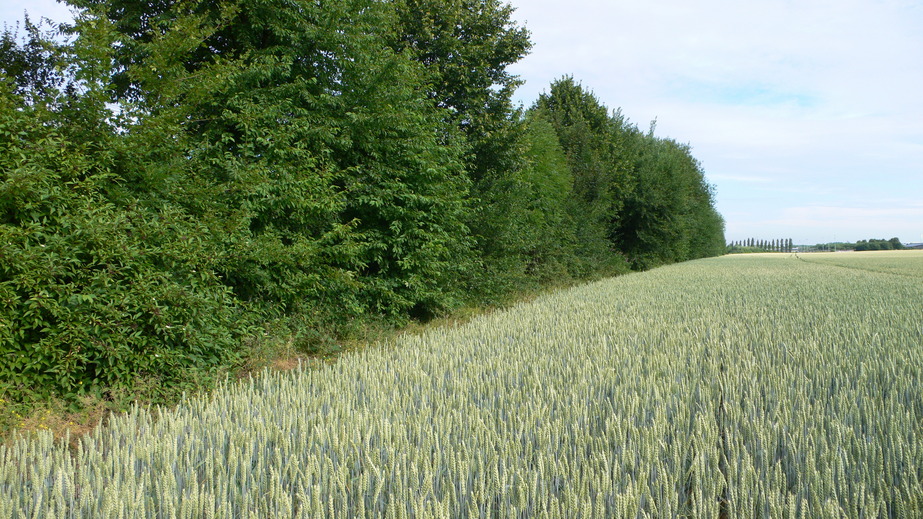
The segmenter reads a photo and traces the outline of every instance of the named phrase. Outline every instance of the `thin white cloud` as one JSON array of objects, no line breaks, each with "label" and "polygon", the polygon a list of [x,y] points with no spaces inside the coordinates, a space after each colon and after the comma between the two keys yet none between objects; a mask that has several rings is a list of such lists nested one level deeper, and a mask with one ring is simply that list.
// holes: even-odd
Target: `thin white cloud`
[{"label": "thin white cloud", "polygon": [[[821,219],[803,207],[835,207],[856,197],[923,191],[923,71],[918,64],[923,43],[923,3],[897,0],[756,0],[751,2],[658,0],[639,2],[631,0],[513,0],[517,19],[526,21],[535,42],[533,54],[511,68],[529,83],[516,95],[529,104],[553,79],[571,73],[611,108],[622,107],[624,113],[642,126],[656,116],[658,133],[691,144],[709,179],[717,183],[719,208],[727,218],[729,232],[788,225],[801,218],[800,233],[830,236],[828,225],[841,225],[841,235],[860,222],[848,208],[836,218]],[[875,210],[861,215],[863,227],[879,226],[880,232],[916,237],[921,215],[913,211],[897,219]],[[794,208],[783,217],[778,212],[787,207]]]},{"label": "thin white cloud", "polygon": [[[829,222],[833,221],[850,220],[856,221],[881,218],[898,219],[915,219],[923,225],[923,205],[909,206],[905,205],[894,207],[854,207],[832,206],[810,206],[785,208],[782,213],[784,221],[790,224],[807,221]],[[901,201],[905,204],[909,201]]]}]

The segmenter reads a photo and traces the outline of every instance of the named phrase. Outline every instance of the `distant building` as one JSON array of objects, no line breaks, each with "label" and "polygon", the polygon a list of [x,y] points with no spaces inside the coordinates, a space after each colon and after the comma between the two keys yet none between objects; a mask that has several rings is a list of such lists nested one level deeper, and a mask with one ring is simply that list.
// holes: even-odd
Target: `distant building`
[{"label": "distant building", "polygon": [[923,249],[923,243],[906,243],[908,244],[904,244],[905,249]]}]

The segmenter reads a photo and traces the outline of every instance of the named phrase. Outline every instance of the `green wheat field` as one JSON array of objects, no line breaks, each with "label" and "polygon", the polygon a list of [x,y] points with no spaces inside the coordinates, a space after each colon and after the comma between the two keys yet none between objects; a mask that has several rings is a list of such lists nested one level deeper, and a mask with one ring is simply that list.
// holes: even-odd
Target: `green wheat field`
[{"label": "green wheat field", "polygon": [[434,329],[346,355],[334,364],[236,382],[170,410],[135,409],[80,440],[74,452],[45,434],[19,437],[0,449],[0,518],[644,518],[923,518],[923,251],[861,253],[739,255],[693,261],[568,289],[455,327]]}]

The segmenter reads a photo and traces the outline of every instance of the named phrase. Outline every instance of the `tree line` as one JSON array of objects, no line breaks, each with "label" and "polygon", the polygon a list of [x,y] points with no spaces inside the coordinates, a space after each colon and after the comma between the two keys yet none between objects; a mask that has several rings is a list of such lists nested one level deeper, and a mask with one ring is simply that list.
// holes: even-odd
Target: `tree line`
[{"label": "tree line", "polygon": [[902,250],[906,248],[896,236],[888,240],[882,239],[876,239],[860,240],[855,243],[853,248],[857,251],[882,250]]},{"label": "tree line", "polygon": [[904,244],[896,237],[889,239],[877,239],[859,240],[855,243],[851,242],[840,242],[820,243],[810,246],[803,246],[802,250],[806,252],[831,251],[837,251],[850,250],[859,251],[882,250],[902,250],[906,248]]},{"label": "tree line", "polygon": [[273,323],[290,331],[302,348],[315,348],[369,321],[395,325],[440,314],[459,305],[492,303],[516,292],[725,253],[723,220],[714,207],[714,192],[688,145],[641,130],[570,76],[561,77],[527,109],[510,100],[520,81],[506,70],[530,51],[529,32],[513,19],[513,8],[498,0],[162,1],[68,0],[77,11],[75,22],[56,33],[27,22],[18,29],[6,28],[0,42],[0,390],[15,399],[27,394],[73,397],[144,386],[152,398],[165,391],[198,387],[247,356],[247,348]]},{"label": "tree line", "polygon": [[[886,240],[882,239],[876,239],[860,240],[854,243],[848,242],[840,242],[812,245],[799,245],[798,250],[805,252],[846,250],[864,251],[877,250],[902,250],[906,248],[897,237]],[[732,241],[727,246],[727,253],[766,252],[793,252],[795,247],[791,239],[762,240],[751,238],[744,240]]]},{"label": "tree line", "polygon": [[792,252],[794,249],[793,240],[789,238],[787,239],[777,239],[767,240],[748,238],[750,239],[734,241],[728,244],[727,249],[727,253],[756,252]]}]

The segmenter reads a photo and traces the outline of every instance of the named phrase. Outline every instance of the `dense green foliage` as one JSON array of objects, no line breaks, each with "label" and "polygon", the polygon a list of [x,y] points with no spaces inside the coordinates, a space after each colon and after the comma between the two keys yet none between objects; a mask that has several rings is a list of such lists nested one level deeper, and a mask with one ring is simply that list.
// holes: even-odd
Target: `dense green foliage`
[{"label": "dense green foliage", "polygon": [[[0,308],[0,393],[38,397],[57,395],[69,397],[124,388],[142,378],[153,392],[182,390],[203,377],[199,367],[227,365],[238,353],[239,338],[246,324],[230,291],[217,277],[215,255],[204,238],[209,232],[200,220],[172,205],[147,205],[125,191],[126,179],[114,172],[121,142],[106,120],[104,100],[92,75],[92,63],[84,63],[79,89],[50,74],[35,81],[0,82]],[[46,47],[35,45],[20,54],[21,61],[39,60],[54,66],[66,66]]]},{"label": "dense green foliage", "polygon": [[879,239],[859,240],[855,245],[854,250],[859,251],[886,250],[901,250],[905,248],[898,238],[894,237],[889,240]]},{"label": "dense green foliage", "polygon": [[201,383],[245,354],[244,339],[272,320],[298,324],[306,339],[341,335],[354,323],[373,321],[396,324],[437,315],[458,305],[495,302],[523,290],[723,253],[723,223],[714,209],[713,194],[688,146],[641,132],[571,79],[560,80],[528,110],[512,106],[511,96],[519,81],[505,69],[530,50],[529,33],[514,22],[512,8],[498,0],[460,0],[204,1],[70,0],[80,13],[63,40],[26,22],[23,38],[8,30],[0,38],[0,254],[1,392],[17,400],[27,393],[73,398],[89,391],[104,395],[119,387],[181,388]]},{"label": "dense green foliage", "polygon": [[669,263],[722,254],[724,250],[724,222],[714,208],[714,189],[706,183],[700,164],[691,156],[691,147],[653,136],[653,128],[645,135],[618,111],[611,113],[593,94],[568,76],[553,83],[549,92],[540,96],[535,109],[549,118],[556,130],[574,178],[571,212],[579,222],[577,248],[595,265],[611,263],[613,255],[624,256],[634,268],[643,269]]},{"label": "dense green foliage", "polygon": [[919,308],[923,302],[923,251],[811,255],[807,261],[788,255],[727,256],[690,262],[559,291],[457,327],[434,328],[421,335],[404,335],[389,347],[371,348],[342,357],[336,364],[261,377],[198,396],[158,415],[138,406],[80,440],[73,454],[46,434],[19,438],[0,449],[0,519],[47,517],[152,519],[161,517],[384,518],[780,518],[918,518],[923,512],[923,367]]}]

